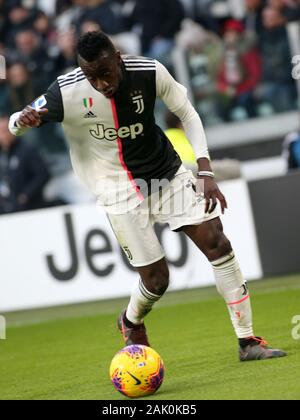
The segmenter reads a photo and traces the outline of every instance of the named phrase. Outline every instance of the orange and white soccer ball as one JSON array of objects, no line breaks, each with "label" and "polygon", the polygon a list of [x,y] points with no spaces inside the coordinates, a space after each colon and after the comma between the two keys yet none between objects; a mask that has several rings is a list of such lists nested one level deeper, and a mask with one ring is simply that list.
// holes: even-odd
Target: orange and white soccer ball
[{"label": "orange and white soccer ball", "polygon": [[149,347],[141,345],[130,345],[119,351],[114,357],[110,366],[110,378],[115,388],[124,395],[131,398],[136,398],[154,394],[162,384],[164,376],[164,365],[160,356],[156,351]]}]

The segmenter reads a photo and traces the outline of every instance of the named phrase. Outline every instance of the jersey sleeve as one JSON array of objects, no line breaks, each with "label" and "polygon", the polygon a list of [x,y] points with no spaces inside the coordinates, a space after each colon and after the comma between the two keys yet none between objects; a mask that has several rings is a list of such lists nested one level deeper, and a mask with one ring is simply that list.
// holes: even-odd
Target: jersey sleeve
[{"label": "jersey sleeve", "polygon": [[48,109],[48,113],[42,116],[42,123],[53,122],[62,122],[64,118],[64,111],[62,97],[59,85],[57,79],[48,89],[46,93],[34,101],[31,105],[34,109],[38,110],[44,108]]},{"label": "jersey sleeve", "polygon": [[169,109],[172,112],[181,120],[185,133],[195,153],[196,159],[202,158],[206,158],[210,160],[210,157],[208,149],[206,136],[200,117],[191,103],[188,98],[187,89],[176,81],[162,64],[156,61],[156,91],[157,97],[161,98]]},{"label": "jersey sleeve", "polygon": [[180,84],[174,79],[166,68],[160,62],[156,61],[156,91],[157,97],[161,98],[164,102],[171,112],[175,113],[186,104],[187,100],[187,90],[184,86]]}]

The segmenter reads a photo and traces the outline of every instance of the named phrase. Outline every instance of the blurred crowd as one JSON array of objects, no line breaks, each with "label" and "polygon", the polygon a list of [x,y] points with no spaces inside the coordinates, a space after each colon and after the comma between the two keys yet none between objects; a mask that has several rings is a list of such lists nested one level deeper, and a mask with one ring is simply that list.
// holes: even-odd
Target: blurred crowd
[{"label": "blurred crowd", "polygon": [[[111,36],[117,47],[125,54],[140,54],[156,58],[165,64],[171,72],[176,72],[172,55],[175,45],[183,52],[189,72],[191,86],[195,104],[206,125],[214,122],[236,120],[290,110],[296,108],[297,94],[295,82],[292,77],[291,53],[287,30],[287,22],[300,20],[300,0],[107,0],[0,0],[0,55],[5,56],[7,65],[7,79],[0,81],[0,116],[8,115],[21,109],[46,90],[56,77],[77,67],[76,58],[76,41],[81,34],[93,30],[102,30]],[[59,166],[59,160],[53,157],[63,155],[66,149],[60,127],[54,125],[33,131],[28,136],[38,144],[42,154]]]},{"label": "blurred crowd", "polygon": [[10,112],[21,108],[46,89],[56,77],[76,67],[76,41],[79,35],[88,31],[100,29],[109,34],[123,53],[141,54],[159,59],[172,70],[171,54],[176,44],[186,51],[196,101],[200,103],[199,110],[201,114],[201,102],[207,106],[207,98],[213,98],[214,112],[224,121],[234,118],[232,110],[241,109],[249,117],[257,115],[259,104],[263,113],[267,105],[275,111],[284,111],[294,108],[296,99],[295,83],[291,77],[291,56],[286,27],[287,21],[300,19],[299,11],[300,7],[299,0],[146,0],[9,0],[0,0],[0,53],[6,57],[8,66],[8,83],[0,85],[0,112]]}]

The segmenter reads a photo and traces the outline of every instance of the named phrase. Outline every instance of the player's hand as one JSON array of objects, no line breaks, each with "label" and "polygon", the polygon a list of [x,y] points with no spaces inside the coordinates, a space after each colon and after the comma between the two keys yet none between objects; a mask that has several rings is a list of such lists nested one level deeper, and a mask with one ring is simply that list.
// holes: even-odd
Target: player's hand
[{"label": "player's hand", "polygon": [[42,121],[42,116],[48,113],[48,109],[44,108],[37,111],[33,108],[31,106],[27,106],[22,112],[17,121],[16,122],[19,127],[26,128],[30,128],[39,127]]},{"label": "player's hand", "polygon": [[226,211],[224,210],[228,208],[226,199],[219,189],[214,179],[207,177],[201,177],[197,178],[196,189],[196,195],[202,197],[206,200],[205,213],[211,214],[215,209],[219,200],[221,206],[222,214]]}]

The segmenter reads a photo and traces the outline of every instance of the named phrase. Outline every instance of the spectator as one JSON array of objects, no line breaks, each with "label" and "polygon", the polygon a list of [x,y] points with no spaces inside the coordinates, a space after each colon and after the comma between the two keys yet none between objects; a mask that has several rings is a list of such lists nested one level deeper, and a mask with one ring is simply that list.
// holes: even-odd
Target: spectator
[{"label": "spectator", "polygon": [[77,16],[74,16],[73,23],[76,28],[80,29],[81,25],[86,21],[93,21],[98,23],[101,28],[103,32],[113,35],[122,32],[123,28],[122,21],[119,16],[115,14],[108,1],[104,0],[72,0],[77,7]]},{"label": "spectator", "polygon": [[224,55],[218,79],[218,89],[220,94],[219,107],[220,116],[226,121],[231,120],[234,109],[239,108],[241,111],[246,112],[245,117],[252,117],[256,115],[256,109],[254,95],[254,91],[258,84],[261,78],[261,57],[257,49],[252,46],[247,44],[244,34],[245,30],[244,26],[241,22],[234,20],[230,20],[225,23],[224,40]]},{"label": "spectator", "polygon": [[44,206],[45,204],[43,197],[43,189],[49,178],[48,171],[43,161],[33,146],[20,138],[16,138],[8,131],[8,124],[9,118],[1,115],[0,120],[0,214],[36,209]]},{"label": "spectator", "polygon": [[266,28],[271,29],[280,27],[285,26],[288,22],[293,21],[300,20],[300,4],[299,0],[269,0],[268,5],[265,9],[263,15],[264,20],[264,24]]},{"label": "spectator", "polygon": [[252,38],[255,43],[256,41],[259,46],[262,35],[264,29],[263,22],[263,12],[265,5],[265,0],[245,0],[246,12],[244,23],[247,35]]},{"label": "spectator", "polygon": [[292,68],[291,67],[291,55],[287,33],[285,26],[277,27],[274,26],[266,27],[264,23],[264,13],[271,3],[266,0],[246,0],[247,12],[245,23],[248,35],[250,34],[251,39],[257,41],[262,57],[262,81],[261,86],[256,92],[258,100],[261,103],[259,112],[264,114],[266,109],[268,114],[275,112],[283,112],[295,108],[296,94],[295,84],[291,77]]},{"label": "spectator", "polygon": [[12,1],[7,7],[5,11],[6,15],[5,19],[7,23],[5,39],[5,44],[10,46],[14,45],[15,38],[17,33],[26,29],[32,27],[36,14],[36,10],[31,10],[23,6],[21,1]]},{"label": "spectator", "polygon": [[216,93],[217,77],[220,67],[220,63],[223,57],[223,43],[219,36],[213,32],[207,30],[203,27],[190,19],[185,19],[182,23],[180,32],[176,35],[176,44],[183,53],[186,58],[189,67],[190,89],[190,93],[194,100],[195,105],[205,125],[212,125],[219,122],[220,118],[217,114],[216,105]]},{"label": "spectator", "polygon": [[67,72],[71,71],[77,67],[76,42],[76,35],[74,29],[71,29],[58,33],[56,43],[57,41],[58,50],[59,54],[55,59],[55,68],[56,76],[67,73]]},{"label": "spectator", "polygon": [[21,62],[17,62],[11,65],[10,64],[7,74],[8,79],[7,100],[7,107],[14,112],[22,106],[29,103],[36,95],[37,90],[25,65]]},{"label": "spectator", "polygon": [[139,0],[135,2],[134,8],[128,19],[130,27],[137,27],[141,36],[141,40],[142,54],[160,60],[166,64],[166,57],[170,52],[174,44],[174,36],[179,31],[181,23],[184,17],[184,10],[182,4],[177,0]]},{"label": "spectator", "polygon": [[297,94],[295,82],[292,77],[291,52],[286,28],[284,26],[270,29],[265,29],[262,34],[260,44],[263,60],[263,69],[262,86],[260,90],[260,96],[262,100],[270,104],[275,112],[284,112],[292,110],[296,107]]},{"label": "spectator", "polygon": [[213,32],[205,30],[205,28],[189,19],[184,19],[180,32],[176,35],[176,44],[180,47],[193,55],[201,55],[207,57],[207,71],[212,81],[216,80],[221,59],[223,55],[223,47],[221,39]]},{"label": "spectator", "polygon": [[25,63],[32,77],[39,82],[39,90],[44,90],[51,82],[55,77],[55,69],[53,60],[49,56],[41,40],[33,29],[26,29],[19,32],[16,36],[16,46],[15,57],[19,60]]},{"label": "spectator", "polygon": [[[203,100],[203,96],[210,95],[215,92],[216,79],[218,74],[221,60],[223,56],[223,45],[221,39],[214,33],[206,30],[198,24],[188,19],[184,19],[180,32],[176,35],[176,45],[186,52],[191,70],[190,74],[193,93],[197,96],[199,90],[200,100]],[[205,72],[201,71],[198,67],[204,67],[203,64],[205,64]],[[199,66],[195,65],[199,62]]]},{"label": "spectator", "polygon": [[220,31],[220,20],[212,14],[212,8],[216,0],[191,0],[191,11],[193,19],[207,30],[217,33]]},{"label": "spectator", "polygon": [[51,43],[52,39],[50,38],[54,38],[54,31],[53,31],[50,18],[45,14],[41,12],[38,12],[36,17],[33,23],[33,27],[35,31],[39,36],[42,41],[43,45],[47,46]]}]

